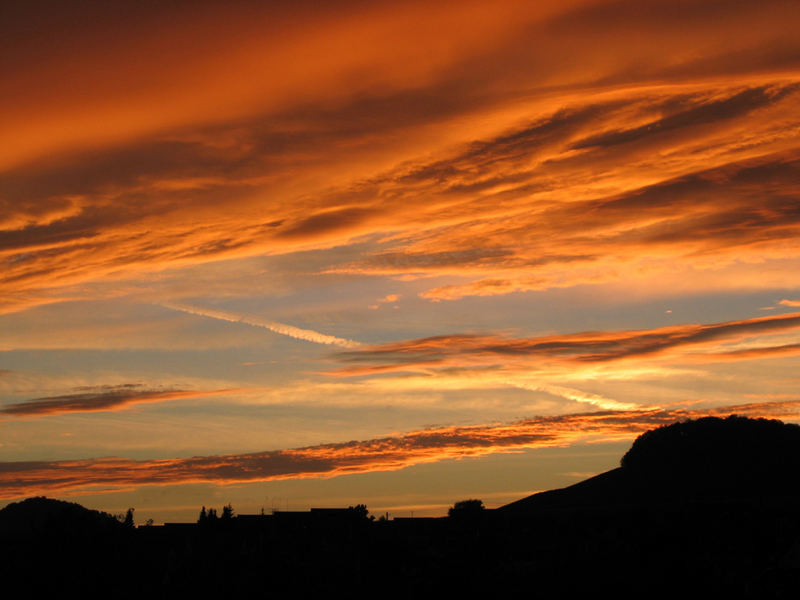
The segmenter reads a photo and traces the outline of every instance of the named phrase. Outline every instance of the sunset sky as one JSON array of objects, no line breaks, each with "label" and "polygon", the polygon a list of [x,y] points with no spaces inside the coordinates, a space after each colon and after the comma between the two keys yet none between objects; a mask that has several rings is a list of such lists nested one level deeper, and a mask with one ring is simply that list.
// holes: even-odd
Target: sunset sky
[{"label": "sunset sky", "polygon": [[613,468],[639,432],[683,418],[732,413],[800,421],[800,8],[795,0],[609,0],[408,2],[103,1],[0,3],[0,505],[43,494],[115,513],[135,506],[137,521],[194,521],[200,507],[232,503],[238,513],[365,503],[374,514],[441,515],[457,500],[480,497],[490,508]]}]

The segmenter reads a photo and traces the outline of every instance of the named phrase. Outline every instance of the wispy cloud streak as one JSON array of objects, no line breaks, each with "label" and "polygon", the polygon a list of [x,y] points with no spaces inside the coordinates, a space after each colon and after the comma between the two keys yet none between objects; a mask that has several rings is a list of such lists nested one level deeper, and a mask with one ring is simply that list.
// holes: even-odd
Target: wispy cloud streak
[{"label": "wispy cloud streak", "polygon": [[104,386],[97,390],[34,399],[0,406],[0,417],[40,417],[68,413],[78,413],[123,410],[133,404],[151,403],[175,400],[233,394],[244,391],[240,389],[196,390],[143,390],[139,384],[127,384],[119,386]]},{"label": "wispy cloud streak", "polygon": [[325,345],[333,345],[348,348],[358,348],[361,344],[356,341],[324,334],[313,330],[303,329],[275,321],[217,309],[211,309],[183,303],[171,302],[162,302],[160,306],[187,313],[230,322],[247,324],[256,327],[264,328],[276,333],[297,339]]},{"label": "wispy cloud streak", "polygon": [[594,439],[628,439],[648,429],[683,419],[711,415],[739,414],[754,417],[773,417],[796,418],[800,413],[800,400],[720,407],[701,410],[671,409],[609,411],[534,418],[503,424],[443,427],[411,432],[404,435],[267,452],[142,461],[114,458],[49,462],[39,461],[0,463],[0,497],[11,498],[33,494],[66,492],[97,486],[165,485],[195,482],[232,483],[315,477],[329,477],[353,473],[402,469],[415,464],[550,446],[564,446],[590,437]]},{"label": "wispy cloud streak", "polygon": [[[727,352],[692,355],[686,354],[686,350],[800,328],[800,312],[711,324],[689,324],[646,330],[591,332],[524,338],[514,338],[490,335],[457,334],[410,340],[368,347],[361,350],[340,353],[333,358],[343,362],[360,363],[366,366],[346,367],[330,373],[342,375],[366,375],[395,370],[406,370],[412,368],[444,368],[454,366],[476,366],[496,363],[499,359],[508,364],[521,363],[535,368],[534,360],[539,364],[556,363],[579,365],[594,365],[629,359],[642,358],[671,353],[678,354],[683,353],[681,359],[689,362],[709,360],[713,357],[732,360],[750,358],[759,351]],[[791,353],[795,347],[789,346],[773,353]],[[762,350],[763,355],[768,355],[770,350]]]}]

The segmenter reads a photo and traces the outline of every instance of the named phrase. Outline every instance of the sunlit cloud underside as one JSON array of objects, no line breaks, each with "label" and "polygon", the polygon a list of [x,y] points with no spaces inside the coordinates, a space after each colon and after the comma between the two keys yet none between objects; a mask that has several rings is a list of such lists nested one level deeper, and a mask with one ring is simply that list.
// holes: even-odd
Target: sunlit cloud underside
[{"label": "sunlit cloud underside", "polygon": [[434,428],[393,437],[239,455],[227,455],[144,461],[134,461],[116,458],[68,461],[0,463],[0,482],[2,497],[10,498],[48,492],[63,492],[95,486],[128,486],[207,482],[222,484],[296,478],[325,477],[364,472],[401,469],[415,464],[533,448],[567,445],[586,440],[628,439],[648,429],[682,419],[735,414],[757,417],[797,418],[800,413],[800,400],[723,407],[707,410],[676,409],[664,410],[605,411],[528,419],[506,424]]}]

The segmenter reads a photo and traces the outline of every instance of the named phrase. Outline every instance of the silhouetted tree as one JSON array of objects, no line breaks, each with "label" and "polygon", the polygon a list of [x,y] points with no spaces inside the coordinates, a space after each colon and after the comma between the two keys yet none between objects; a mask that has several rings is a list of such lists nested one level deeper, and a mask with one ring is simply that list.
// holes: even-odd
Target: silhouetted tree
[{"label": "silhouetted tree", "polygon": [[460,518],[471,518],[481,515],[485,509],[482,501],[478,499],[467,499],[455,503],[454,506],[449,509],[448,514],[449,517]]},{"label": "silhouetted tree", "polygon": [[229,521],[233,518],[234,512],[231,504],[223,506],[221,518],[222,520]]},{"label": "silhouetted tree", "polygon": [[209,508],[207,514],[207,521],[210,522],[216,522],[218,519],[217,511],[213,508]]},{"label": "silhouetted tree", "polygon": [[354,507],[350,505],[349,510],[353,512],[356,519],[361,520],[367,520],[374,521],[374,516],[369,516],[367,508],[365,504],[359,504]]},{"label": "silhouetted tree", "polygon": [[126,513],[123,522],[123,526],[130,528],[134,528],[135,524],[133,515],[135,508],[129,508]]},{"label": "silhouetted tree", "polygon": [[199,524],[203,524],[207,522],[208,521],[208,517],[205,506],[203,506],[200,512],[197,523]]}]

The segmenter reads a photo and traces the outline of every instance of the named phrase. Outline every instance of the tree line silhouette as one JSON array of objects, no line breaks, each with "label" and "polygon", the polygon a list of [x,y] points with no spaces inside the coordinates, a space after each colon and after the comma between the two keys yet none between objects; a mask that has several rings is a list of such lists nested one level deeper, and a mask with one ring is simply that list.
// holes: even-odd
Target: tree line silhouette
[{"label": "tree line silhouette", "polygon": [[219,520],[219,521],[228,522],[232,520],[234,516],[234,512],[231,503],[223,506],[221,516],[218,516],[216,509],[210,507],[207,511],[205,506],[203,506],[198,517],[197,524],[204,525],[214,523]]}]

